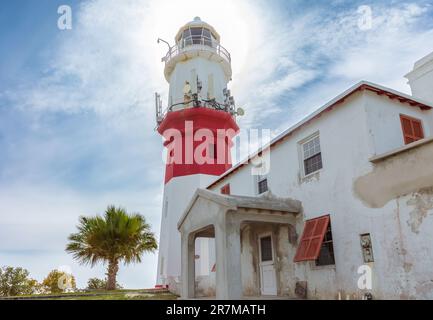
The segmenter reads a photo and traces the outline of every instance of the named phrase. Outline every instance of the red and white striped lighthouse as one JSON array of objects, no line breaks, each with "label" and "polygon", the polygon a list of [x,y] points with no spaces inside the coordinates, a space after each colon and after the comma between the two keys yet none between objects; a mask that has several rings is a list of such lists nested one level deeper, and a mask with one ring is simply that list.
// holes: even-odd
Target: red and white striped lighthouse
[{"label": "red and white striped lighthouse", "polygon": [[[159,249],[157,285],[169,285],[174,291],[180,282],[181,260],[181,239],[177,227],[178,222],[196,189],[207,185],[231,167],[231,155],[232,139],[239,130],[235,120],[235,115],[241,113],[241,109],[235,110],[234,100],[226,86],[232,77],[230,53],[220,45],[220,36],[213,27],[196,17],[180,29],[175,38],[175,46],[169,46],[169,51],[163,59],[165,63],[164,75],[170,86],[167,111],[162,112],[160,96],[156,94],[157,131],[164,137],[164,145],[167,149],[167,157]],[[215,262],[212,239],[201,239],[196,244],[196,275],[208,276]]]}]

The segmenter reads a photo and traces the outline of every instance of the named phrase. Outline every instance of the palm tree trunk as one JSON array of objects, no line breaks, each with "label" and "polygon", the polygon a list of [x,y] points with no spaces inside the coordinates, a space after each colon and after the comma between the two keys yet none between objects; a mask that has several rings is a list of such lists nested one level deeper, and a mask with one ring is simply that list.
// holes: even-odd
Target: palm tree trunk
[{"label": "palm tree trunk", "polygon": [[108,269],[107,278],[108,276],[107,283],[107,290],[115,290],[116,288],[116,278],[119,267],[118,266],[118,261],[115,259],[111,260],[110,260],[108,265]]}]

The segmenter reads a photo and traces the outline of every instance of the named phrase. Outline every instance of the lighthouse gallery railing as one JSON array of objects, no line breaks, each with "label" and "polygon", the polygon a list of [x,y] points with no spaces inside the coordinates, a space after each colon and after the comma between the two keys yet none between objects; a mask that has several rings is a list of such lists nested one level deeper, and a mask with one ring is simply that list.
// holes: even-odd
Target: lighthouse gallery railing
[{"label": "lighthouse gallery railing", "polygon": [[163,62],[167,63],[173,58],[183,53],[193,50],[197,49],[204,50],[215,53],[221,57],[229,63],[231,63],[231,58],[230,54],[224,47],[217,43],[212,39],[208,38],[204,36],[191,36],[181,40],[179,43],[172,47],[162,59]]}]

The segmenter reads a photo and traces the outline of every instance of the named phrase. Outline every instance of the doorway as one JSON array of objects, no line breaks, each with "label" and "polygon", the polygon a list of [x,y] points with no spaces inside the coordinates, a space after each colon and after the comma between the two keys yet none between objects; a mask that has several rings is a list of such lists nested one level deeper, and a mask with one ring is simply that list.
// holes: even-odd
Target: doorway
[{"label": "doorway", "polygon": [[259,240],[259,263],[260,275],[261,295],[277,295],[276,269],[275,268],[275,256],[274,252],[272,234],[270,233],[260,235]]}]

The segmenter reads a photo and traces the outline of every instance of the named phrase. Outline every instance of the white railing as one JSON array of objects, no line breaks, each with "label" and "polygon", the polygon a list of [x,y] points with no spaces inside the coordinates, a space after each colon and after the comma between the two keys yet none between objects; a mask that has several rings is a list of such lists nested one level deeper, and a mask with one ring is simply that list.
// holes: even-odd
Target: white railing
[{"label": "white railing", "polygon": [[161,60],[167,64],[170,60],[180,54],[184,53],[188,51],[197,49],[210,51],[215,53],[221,57],[225,60],[230,64],[231,62],[231,57],[229,52],[222,46],[213,40],[204,36],[189,36],[189,37],[181,39],[181,41],[176,45],[170,48],[170,49],[164,58]]}]

